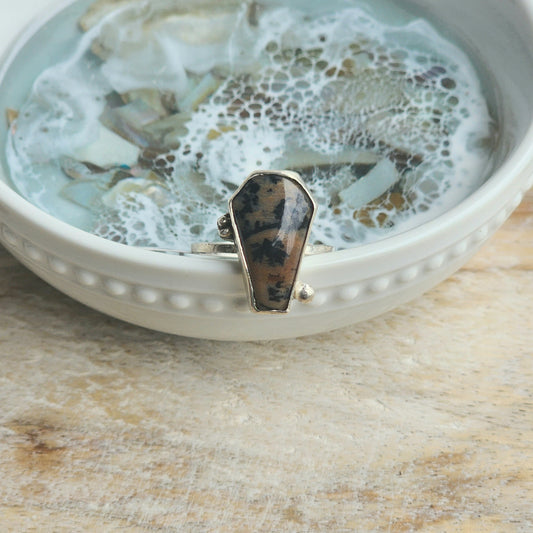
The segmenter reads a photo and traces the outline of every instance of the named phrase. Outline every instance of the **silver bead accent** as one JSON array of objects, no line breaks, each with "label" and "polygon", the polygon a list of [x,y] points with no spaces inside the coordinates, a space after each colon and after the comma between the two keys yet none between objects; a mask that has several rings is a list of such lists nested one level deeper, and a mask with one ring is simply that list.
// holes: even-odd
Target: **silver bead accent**
[{"label": "silver bead accent", "polygon": [[225,240],[233,240],[234,238],[233,230],[229,213],[219,218],[217,222],[218,232],[220,237]]},{"label": "silver bead accent", "polygon": [[294,298],[302,303],[311,303],[315,295],[315,290],[309,284],[298,282],[296,285],[294,293]]}]

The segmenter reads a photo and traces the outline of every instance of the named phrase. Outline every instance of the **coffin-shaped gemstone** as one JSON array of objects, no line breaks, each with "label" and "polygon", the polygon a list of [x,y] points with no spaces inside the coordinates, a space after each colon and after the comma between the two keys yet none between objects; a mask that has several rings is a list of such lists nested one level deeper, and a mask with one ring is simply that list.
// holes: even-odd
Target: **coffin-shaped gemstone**
[{"label": "coffin-shaped gemstone", "polygon": [[230,212],[234,228],[235,239],[244,267],[253,308],[260,312],[287,312],[291,301],[303,253],[304,253],[316,205],[296,173],[257,172],[251,175],[230,201]]}]

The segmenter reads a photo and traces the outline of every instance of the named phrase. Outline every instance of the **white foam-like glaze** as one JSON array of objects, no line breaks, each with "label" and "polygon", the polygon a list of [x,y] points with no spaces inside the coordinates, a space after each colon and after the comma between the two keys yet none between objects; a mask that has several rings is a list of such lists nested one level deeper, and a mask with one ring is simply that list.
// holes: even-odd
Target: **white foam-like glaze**
[{"label": "white foam-like glaze", "polygon": [[[368,137],[357,139],[361,130],[392,147],[424,157],[421,166],[403,176],[404,210],[385,202],[361,215],[343,204],[333,206],[343,175],[325,176],[316,170],[305,177],[320,207],[312,238],[341,249],[376,240],[424,223],[457,204],[482,183],[488,163],[488,151],[478,147],[491,133],[491,119],[473,66],[461,50],[441,37],[427,21],[417,19],[396,27],[371,17],[367,11],[355,7],[309,16],[296,9],[273,7],[262,14],[257,27],[248,25],[245,10],[172,17],[151,25],[145,23],[153,14],[134,6],[111,15],[85,35],[69,60],[44,72],[37,80],[31,97],[23,110],[7,149],[12,178],[23,195],[47,211],[101,235],[128,244],[189,249],[191,242],[214,239],[217,218],[226,209],[225,201],[247,174],[259,168],[292,168],[306,163],[301,154],[314,153],[333,160],[346,148],[368,150]],[[104,107],[104,96],[112,89],[120,91],[144,88],[156,78],[159,89],[173,90],[179,99],[184,96],[190,74],[203,75],[215,66],[232,74],[193,115],[179,149],[173,153],[177,160],[172,178],[167,182],[169,202],[162,206],[140,192],[117,197],[113,205],[102,208],[88,229],[86,216],[58,194],[66,182],[56,162],[61,155],[71,155],[98,136],[98,119]],[[98,36],[110,55],[100,69],[88,73],[84,54]],[[192,170],[201,176],[200,183],[189,178]],[[451,78],[454,87],[442,87]],[[249,86],[251,97],[243,98]],[[416,83],[417,76],[427,80]]]}]

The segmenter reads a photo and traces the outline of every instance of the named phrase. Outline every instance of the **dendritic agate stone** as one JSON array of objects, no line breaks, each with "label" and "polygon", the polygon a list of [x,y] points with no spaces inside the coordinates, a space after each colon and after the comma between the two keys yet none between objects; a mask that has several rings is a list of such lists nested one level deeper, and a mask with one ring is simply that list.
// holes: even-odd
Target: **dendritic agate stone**
[{"label": "dendritic agate stone", "polygon": [[302,183],[297,179],[282,173],[253,173],[230,201],[230,211],[233,221],[236,242],[245,266],[251,295],[252,305],[257,312],[288,312],[302,256],[304,252],[315,209],[315,204]]}]

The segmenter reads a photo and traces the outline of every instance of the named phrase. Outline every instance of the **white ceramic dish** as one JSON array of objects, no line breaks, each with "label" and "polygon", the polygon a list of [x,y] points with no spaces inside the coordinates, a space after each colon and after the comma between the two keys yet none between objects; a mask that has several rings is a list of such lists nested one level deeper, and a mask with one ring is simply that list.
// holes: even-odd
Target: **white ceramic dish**
[{"label": "white ceramic dish", "polygon": [[[112,316],[156,330],[196,337],[229,340],[259,340],[308,335],[340,327],[378,315],[414,298],[446,278],[463,265],[502,224],[521,201],[524,193],[533,183],[533,100],[530,96],[533,85],[533,0],[518,0],[512,3],[499,0],[412,0],[417,5],[457,36],[489,67],[491,87],[500,112],[501,136],[497,169],[486,183],[465,201],[442,216],[417,228],[380,242],[353,249],[305,258],[300,277],[316,289],[316,298],[309,306],[295,304],[289,316],[257,315],[249,312],[239,263],[235,260],[190,256],[171,256],[123,246],[86,233],[60,221],[36,208],[9,187],[4,159],[0,173],[0,241],[19,260],[43,279],[75,299]],[[22,44],[42,22],[30,26],[13,46],[1,41],[5,57],[0,75],[0,84]],[[31,7],[42,7],[40,0],[23,0],[16,23],[21,27],[26,24]],[[49,9],[48,18],[55,12]]]}]

